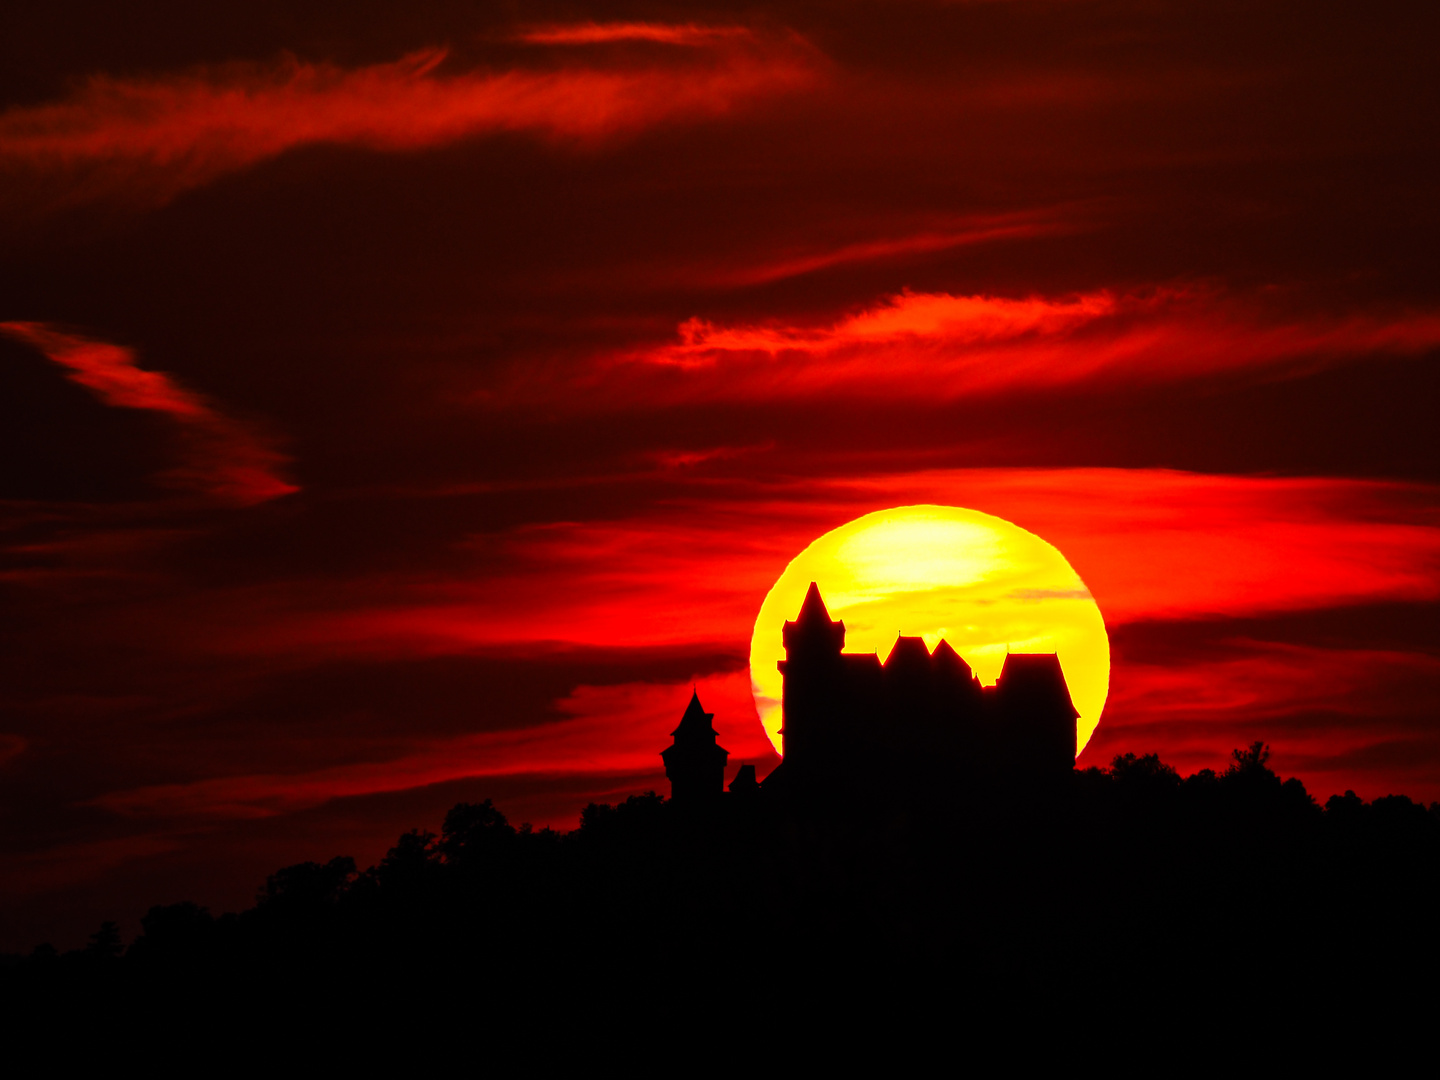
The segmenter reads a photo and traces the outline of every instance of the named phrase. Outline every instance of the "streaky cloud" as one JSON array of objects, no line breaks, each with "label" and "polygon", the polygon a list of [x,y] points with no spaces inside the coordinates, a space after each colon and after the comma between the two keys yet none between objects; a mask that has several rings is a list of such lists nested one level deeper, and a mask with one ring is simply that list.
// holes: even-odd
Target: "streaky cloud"
[{"label": "streaky cloud", "polygon": [[35,348],[67,371],[67,378],[87,389],[107,406],[158,412],[175,422],[180,433],[184,459],[159,477],[172,486],[198,491],[219,502],[244,506],[264,502],[300,490],[280,475],[287,458],[271,447],[265,438],[245,424],[220,412],[204,397],[178,384],[170,374],[140,368],[133,349],[71,333],[37,322],[0,322],[0,333]]},{"label": "streaky cloud", "polygon": [[741,401],[820,397],[934,401],[1020,390],[1045,390],[1082,384],[1153,385],[1234,372],[1259,371],[1282,375],[1303,373],[1377,355],[1416,356],[1440,346],[1440,313],[1429,310],[1278,315],[1254,301],[1203,286],[1182,284],[1129,292],[1104,289],[1071,295],[1014,297],[902,291],[856,311],[819,323],[775,319],[726,325],[695,316],[680,324],[673,340],[595,359],[586,377],[596,391],[583,399],[592,407],[605,407],[620,393],[625,401]]},{"label": "streaky cloud", "polygon": [[1279,760],[1315,790],[1337,792],[1351,787],[1373,797],[1393,792],[1396,782],[1428,795],[1435,791],[1432,716],[1429,706],[1440,684],[1440,658],[1420,652],[1371,648],[1320,647],[1279,641],[1238,638],[1227,641],[1225,654],[1155,665],[1127,657],[1123,644],[1117,649],[1112,694],[1104,721],[1079,764],[1096,764],[1124,748],[1164,746],[1166,755],[1189,769],[1217,766],[1216,746],[1264,731],[1271,733]]},{"label": "streaky cloud", "polygon": [[695,280],[706,285],[724,287],[763,285],[821,272],[832,268],[948,251],[980,244],[1036,238],[1075,231],[1077,224],[1060,220],[1053,213],[1012,213],[977,216],[955,221],[941,222],[899,235],[858,241],[833,247],[780,254],[757,264],[694,274]]},{"label": "streaky cloud", "polygon": [[[630,62],[622,64],[446,71],[451,51],[440,46],[413,52],[394,61],[353,68],[287,57],[269,64],[231,64],[145,78],[94,76],[66,100],[12,108],[0,115],[0,174],[38,182],[38,201],[62,204],[104,198],[157,206],[185,191],[301,146],[328,143],[389,152],[415,151],[482,135],[521,131],[548,140],[594,143],[672,119],[716,117],[749,100],[794,91],[814,80],[816,53],[795,38],[711,34],[723,47],[686,53],[686,63]],[[700,34],[700,28],[669,28],[673,37]]]},{"label": "streaky cloud", "polygon": [[1144,620],[1311,610],[1347,604],[1440,599],[1440,529],[1415,507],[1440,505],[1440,491],[1430,486],[1331,477],[1287,478],[1184,473],[1164,469],[1000,469],[922,471],[830,480],[776,478],[747,485],[745,498],[681,502],[614,520],[523,525],[487,539],[485,565],[454,579],[395,582],[384,604],[354,601],[368,592],[361,583],[343,585],[336,596],[298,597],[292,585],[273,597],[265,620],[247,629],[238,618],[225,627],[229,649],[260,654],[382,656],[438,655],[559,645],[647,647],[748,641],[760,602],[788,561],[821,532],[873,510],[918,503],[967,506],[1014,521],[1056,545],[1081,575],[1110,626]]},{"label": "streaky cloud", "polygon": [[[533,775],[606,777],[657,772],[659,736],[676,718],[676,706],[691,684],[632,683],[601,687],[582,685],[555,704],[563,719],[550,723],[425,742],[390,760],[339,765],[310,772],[216,776],[184,783],[156,785],[108,793],[93,800],[93,805],[127,817],[199,817],[243,820],[296,812],[339,798],[398,791],[460,779]],[[738,756],[774,760],[755,715],[746,672],[740,671],[704,680],[707,698],[725,708],[724,731]]]},{"label": "streaky cloud", "polygon": [[623,42],[647,42],[684,46],[707,46],[733,39],[754,37],[754,30],[738,25],[724,25],[710,26],[692,23],[678,24],[636,21],[624,22],[591,22],[575,24],[550,24],[531,27],[513,34],[513,40],[538,45],[584,45]]}]

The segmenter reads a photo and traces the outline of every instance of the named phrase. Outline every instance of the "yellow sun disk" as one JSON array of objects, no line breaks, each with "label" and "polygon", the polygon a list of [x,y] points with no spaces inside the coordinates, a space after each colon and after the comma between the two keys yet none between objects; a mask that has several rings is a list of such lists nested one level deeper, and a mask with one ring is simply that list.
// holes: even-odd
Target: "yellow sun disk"
[{"label": "yellow sun disk", "polygon": [[755,625],[750,656],[752,688],[759,713],[772,744],[780,751],[782,677],[775,664],[784,657],[782,625],[797,615],[810,581],[817,581],[832,618],[845,620],[847,652],[877,652],[884,661],[899,634],[922,637],[932,650],[943,636],[966,661],[985,685],[996,681],[1007,652],[1057,652],[1077,711],[1077,749],[1083,749],[1098,724],[1108,692],[1110,662],[1108,637],[1100,610],[1081,579],[1054,546],[1002,518],[958,507],[919,505],[879,511],[854,520],[818,538],[793,559],[765,599]]}]

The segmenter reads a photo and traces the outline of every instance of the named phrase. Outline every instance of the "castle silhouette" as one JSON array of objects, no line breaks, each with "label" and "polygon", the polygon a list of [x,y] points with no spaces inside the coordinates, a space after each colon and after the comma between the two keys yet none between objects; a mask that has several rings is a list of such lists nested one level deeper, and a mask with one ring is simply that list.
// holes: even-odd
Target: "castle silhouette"
[{"label": "castle silhouette", "polygon": [[[797,618],[783,625],[783,761],[759,784],[752,765],[744,765],[730,787],[731,796],[815,800],[866,790],[892,793],[953,790],[956,785],[1023,784],[1028,791],[1056,786],[1074,769],[1077,717],[1057,654],[1008,654],[996,685],[983,688],[964,659],[942,638],[932,653],[920,637],[900,636],[883,665],[875,653],[844,653],[845,623],[831,619],[815,582],[811,583]],[[729,752],[719,745],[712,714],[703,710],[696,690],[662,757],[675,803],[698,806],[721,798]]]}]

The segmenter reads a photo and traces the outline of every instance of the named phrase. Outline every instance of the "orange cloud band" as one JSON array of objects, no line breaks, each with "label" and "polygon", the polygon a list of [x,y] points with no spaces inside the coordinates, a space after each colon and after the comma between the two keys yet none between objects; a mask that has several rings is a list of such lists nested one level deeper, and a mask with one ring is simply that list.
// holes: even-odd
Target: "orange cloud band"
[{"label": "orange cloud band", "polygon": [[1440,490],[1424,485],[1328,478],[1251,477],[1117,469],[986,469],[926,471],[866,479],[756,484],[743,501],[683,502],[631,519],[527,526],[487,541],[485,559],[461,580],[388,581],[384,606],[353,607],[338,596],[332,609],[323,598],[308,597],[303,611],[286,612],[294,591],[269,598],[249,631],[238,616],[217,649],[343,655],[419,655],[556,646],[637,647],[703,645],[743,650],[765,595],[792,557],[819,534],[870,511],[917,502],[967,506],[1011,520],[1057,546],[1086,582],[1110,625],[1152,619],[1239,616],[1373,602],[1440,599]]},{"label": "orange cloud band", "polygon": [[[519,649],[532,660],[552,647],[742,647],[764,594],[799,547],[827,529],[866,511],[911,500],[968,504],[1013,520],[1056,544],[1081,574],[1113,627],[1148,621],[1246,617],[1356,604],[1440,599],[1440,490],[1428,486],[1323,478],[1297,479],[1095,469],[1091,470],[966,470],[774,487],[762,497],[733,503],[678,504],[634,520],[522,527],[486,548],[485,565],[464,580],[388,583],[393,604],[342,610],[359,583],[339,583],[328,616],[312,614],[328,602],[320,594],[271,596],[250,627],[236,604],[217,594],[191,598],[198,609],[228,612],[203,643],[187,630],[188,646],[312,660],[341,655],[385,658]],[[1346,735],[1359,747],[1385,737],[1383,688],[1401,679],[1440,679],[1433,657],[1363,649],[1237,642],[1229,655],[1194,664],[1161,666],[1120,654],[1094,755],[1158,747],[1185,767],[1213,766],[1229,747],[1263,734],[1299,757],[1293,771],[1332,783],[1319,759],[1336,741],[1323,731],[1297,727],[1285,718],[1326,708],[1376,720]],[[559,720],[396,747],[390,760],[338,765],[304,773],[231,776],[111,793],[97,803],[127,816],[257,817],[289,812],[340,797],[399,790],[468,777],[654,775],[658,785],[657,747],[690,687],[666,682],[578,688],[554,705]],[[705,677],[699,688],[736,759],[770,760],[744,670]]]},{"label": "orange cloud band", "polygon": [[[1248,617],[1366,603],[1440,599],[1440,490],[1431,486],[1342,479],[1215,476],[1155,470],[993,470],[927,471],[872,479],[778,481],[742,500],[679,502],[623,520],[522,527],[488,540],[473,569],[448,579],[364,580],[190,593],[150,620],[180,627],[184,649],[256,656],[283,655],[290,664],[362,656],[382,661],[426,655],[517,652],[533,660],[551,650],[665,647],[741,656],[760,603],[791,557],[816,535],[872,509],[918,501],[968,505],[1005,517],[1055,543],[1084,578],[1112,629],[1146,621]],[[395,791],[470,777],[630,777],[627,783],[662,786],[656,753],[689,691],[689,681],[578,687],[554,704],[552,718],[516,717],[516,727],[457,737],[397,737],[385,760],[338,764],[308,771],[220,776],[106,794],[96,804],[138,818],[251,818],[286,813],[343,797]],[[1343,709],[1364,721],[1344,736],[1361,748],[1394,735],[1384,718],[1386,684],[1440,678],[1434,660],[1419,654],[1238,642],[1224,656],[1187,667],[1119,656],[1095,754],[1158,748],[1186,767],[1214,766],[1229,747],[1263,735],[1311,764],[1285,768],[1331,784],[1320,758],[1336,744],[1324,731],[1294,725],[1306,711]],[[770,760],[744,669],[704,677],[699,689],[735,759]],[[562,799],[552,823],[574,824]]]}]

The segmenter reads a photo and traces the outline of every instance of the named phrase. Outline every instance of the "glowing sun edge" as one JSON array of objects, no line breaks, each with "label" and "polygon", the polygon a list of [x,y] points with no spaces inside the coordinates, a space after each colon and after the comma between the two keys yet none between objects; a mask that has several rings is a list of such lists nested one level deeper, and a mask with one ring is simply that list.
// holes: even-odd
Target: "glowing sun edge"
[{"label": "glowing sun edge", "polygon": [[817,581],[832,618],[846,621],[846,652],[878,652],[883,662],[899,634],[922,637],[932,650],[943,636],[962,655],[985,685],[995,682],[1007,652],[1057,652],[1077,711],[1077,750],[1083,750],[1098,724],[1109,690],[1110,652],[1103,616],[1083,581],[1055,546],[1011,522],[979,511],[940,505],[914,505],[872,512],[818,537],[792,560],[769,591],[754,625],[750,657],[751,684],[757,710],[776,752],[781,752],[781,677],[775,663],[784,657],[782,625],[796,616],[810,581]]}]

